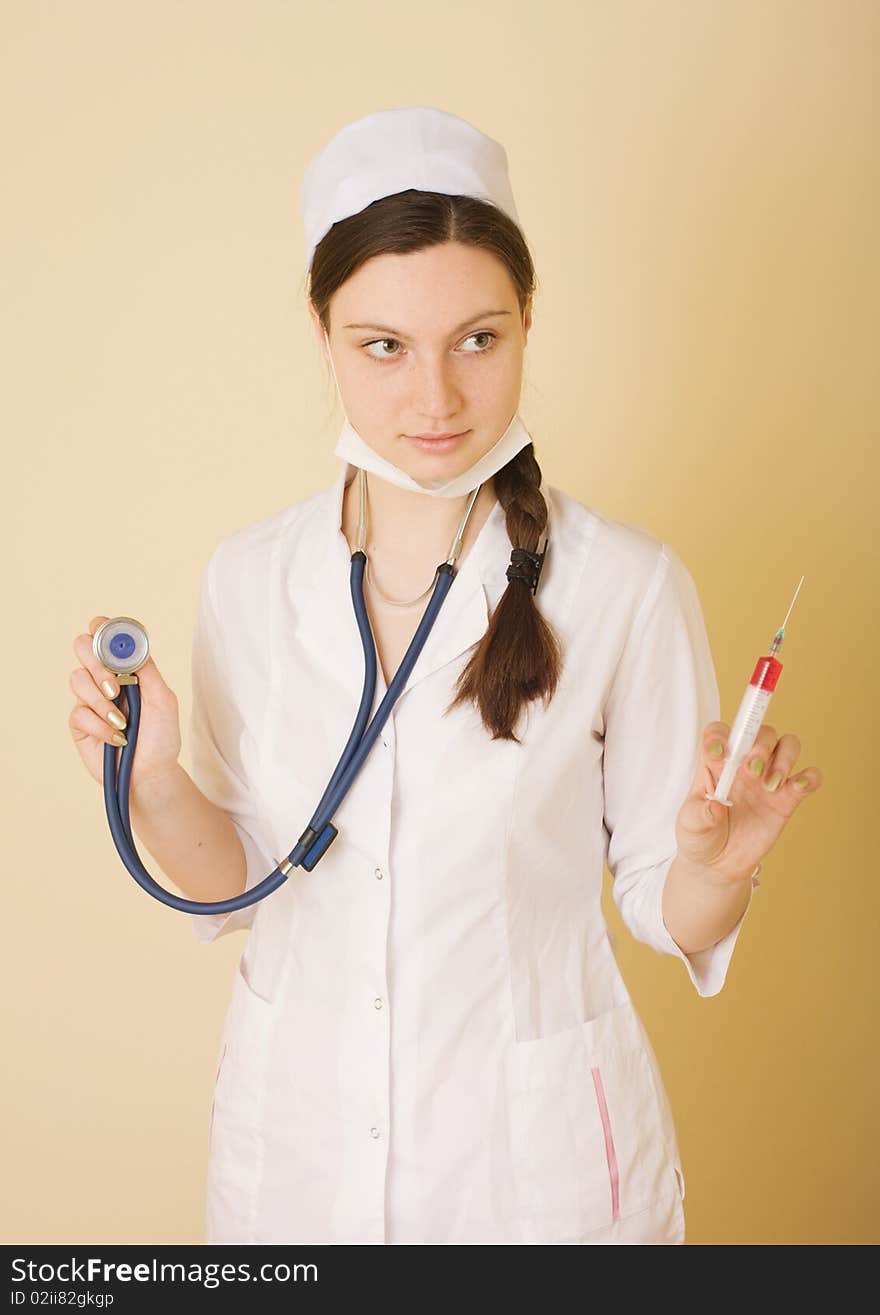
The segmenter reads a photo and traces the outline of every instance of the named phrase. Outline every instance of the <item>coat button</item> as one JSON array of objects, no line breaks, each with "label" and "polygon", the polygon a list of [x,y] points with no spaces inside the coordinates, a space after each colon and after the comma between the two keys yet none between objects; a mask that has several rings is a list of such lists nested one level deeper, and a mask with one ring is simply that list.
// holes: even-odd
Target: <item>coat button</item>
[{"label": "coat button", "polygon": [[377,866],[374,870],[374,874],[377,880],[381,880],[383,877],[383,871]]},{"label": "coat button", "polygon": [[378,1138],[380,1134],[377,1127],[372,1127],[370,1130],[370,1134],[373,1139]]},{"label": "coat button", "polygon": [[377,1010],[382,1008],[383,1002],[381,998],[378,997],[374,999],[374,1006]]}]

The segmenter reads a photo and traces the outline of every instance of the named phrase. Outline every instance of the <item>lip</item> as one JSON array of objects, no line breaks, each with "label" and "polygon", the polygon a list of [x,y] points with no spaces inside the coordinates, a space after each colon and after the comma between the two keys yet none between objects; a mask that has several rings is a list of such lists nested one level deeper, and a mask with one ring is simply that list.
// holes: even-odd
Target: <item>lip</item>
[{"label": "lip", "polygon": [[461,440],[472,431],[466,430],[455,434],[433,435],[427,434],[411,436],[406,434],[406,439],[422,450],[438,453],[449,451],[456,447]]}]

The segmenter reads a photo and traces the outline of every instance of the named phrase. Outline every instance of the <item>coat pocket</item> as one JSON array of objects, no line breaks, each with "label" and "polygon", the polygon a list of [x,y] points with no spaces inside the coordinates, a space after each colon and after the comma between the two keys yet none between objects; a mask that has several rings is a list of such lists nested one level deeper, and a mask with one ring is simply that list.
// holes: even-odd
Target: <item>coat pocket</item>
[{"label": "coat pocket", "polygon": [[635,1213],[669,1195],[673,1178],[668,1143],[641,1027],[631,1003],[625,1003],[591,1020],[546,1037],[515,1044],[511,1079],[510,1108],[516,1215],[527,1242],[571,1242]]},{"label": "coat pocket", "polygon": [[277,1003],[256,989],[253,978],[253,942],[249,941],[238,961],[225,1023],[223,1039],[223,1061],[218,1077],[222,1078],[223,1069],[243,1067],[250,1070],[259,1069],[264,1061],[269,1037],[277,1011]]}]

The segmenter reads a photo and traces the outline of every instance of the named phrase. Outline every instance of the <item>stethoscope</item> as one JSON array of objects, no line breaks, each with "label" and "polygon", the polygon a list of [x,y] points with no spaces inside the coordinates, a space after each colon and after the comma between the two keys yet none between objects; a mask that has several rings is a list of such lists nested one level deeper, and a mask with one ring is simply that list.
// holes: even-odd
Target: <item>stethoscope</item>
[{"label": "stethoscope", "polygon": [[354,725],[334,772],[309,823],[292,850],[258,885],[230,899],[208,902],[190,900],[168,892],[151,877],[137,854],[130,825],[129,788],[140,718],[140,698],[136,671],[146,663],[150,647],[146,629],[132,617],[119,616],[106,620],[93,635],[93,651],[102,665],[116,676],[121,690],[113,702],[119,707],[125,686],[128,703],[127,742],[123,747],[105,743],[103,769],[104,802],[111,833],[120,857],[133,878],[145,891],[172,908],[192,914],[223,914],[246,908],[273,893],[297,866],[311,873],[338,833],[331,819],[345,797],[390,714],[425,643],[455,577],[455,566],[470,515],[482,483],[473,490],[445,561],[437,567],[431,596],[408,648],[371,722],[366,725],[374,698],[377,669],[376,649],[364,598],[363,578],[367,560],[365,549],[367,528],[366,471],[358,469],[360,504],[357,545],[351,557],[351,593],[365,658],[364,686]]}]

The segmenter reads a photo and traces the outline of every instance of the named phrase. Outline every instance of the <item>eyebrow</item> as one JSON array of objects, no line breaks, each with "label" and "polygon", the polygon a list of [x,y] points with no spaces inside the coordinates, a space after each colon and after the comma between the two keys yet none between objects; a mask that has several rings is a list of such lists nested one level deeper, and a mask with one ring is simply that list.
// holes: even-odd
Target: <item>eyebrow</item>
[{"label": "eyebrow", "polygon": [[[408,336],[397,330],[383,325],[368,323],[352,323],[342,326],[347,329],[355,329],[375,331],[386,333],[390,336],[402,338]],[[494,317],[511,314],[510,310],[488,310],[472,317],[455,327],[452,332],[457,333],[477,322]]]}]

